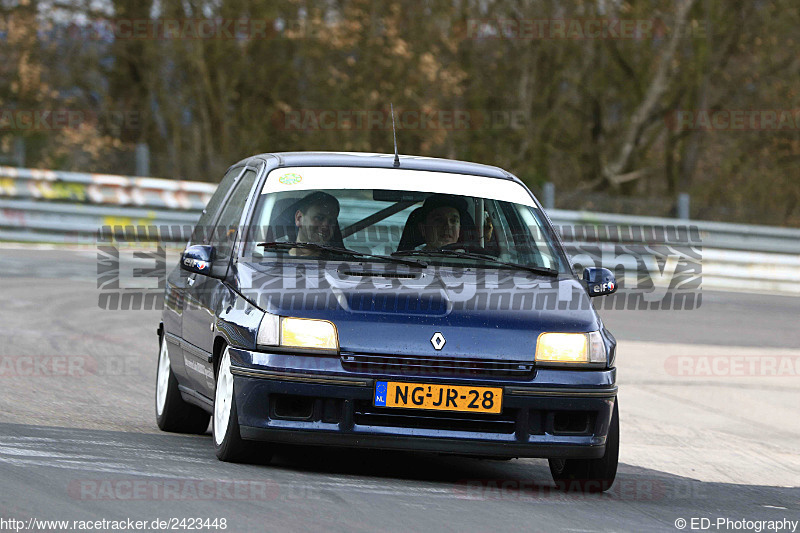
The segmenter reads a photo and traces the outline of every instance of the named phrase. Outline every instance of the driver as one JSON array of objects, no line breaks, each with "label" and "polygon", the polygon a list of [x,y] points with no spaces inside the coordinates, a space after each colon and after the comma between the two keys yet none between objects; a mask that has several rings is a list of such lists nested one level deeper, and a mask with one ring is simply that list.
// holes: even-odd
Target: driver
[{"label": "driver", "polygon": [[[314,192],[303,198],[300,202],[294,216],[294,220],[297,231],[296,242],[323,244],[330,244],[338,227],[338,217],[340,208],[338,200],[332,195],[322,192]],[[290,255],[318,255],[318,252],[309,249],[299,248],[290,249]]]}]

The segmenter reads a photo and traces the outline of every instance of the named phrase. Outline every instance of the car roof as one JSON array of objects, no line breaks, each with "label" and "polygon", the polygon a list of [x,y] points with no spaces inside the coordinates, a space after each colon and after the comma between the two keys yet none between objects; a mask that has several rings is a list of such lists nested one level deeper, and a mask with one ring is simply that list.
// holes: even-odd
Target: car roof
[{"label": "car roof", "polygon": [[[278,153],[267,153],[251,156],[237,164],[247,163],[257,159],[265,160],[271,157],[278,158],[280,167],[307,166],[366,167],[377,168],[393,168],[394,154],[350,152],[282,152]],[[518,181],[514,176],[499,167],[456,160],[407,155],[399,155],[400,169],[415,170],[420,170],[466,174]]]}]

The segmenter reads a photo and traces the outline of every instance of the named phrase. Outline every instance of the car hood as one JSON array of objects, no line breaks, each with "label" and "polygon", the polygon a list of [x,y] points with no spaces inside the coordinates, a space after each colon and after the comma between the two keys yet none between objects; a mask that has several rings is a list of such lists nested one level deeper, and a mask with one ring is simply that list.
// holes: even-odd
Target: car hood
[{"label": "car hood", "polygon": [[[544,332],[586,332],[600,329],[601,323],[582,285],[570,275],[562,275],[557,278],[521,271],[432,267],[424,270],[395,266],[345,263],[293,264],[239,263],[235,277],[239,283],[238,291],[266,312],[287,316],[331,320],[337,327],[341,351],[357,353],[519,360],[532,360],[538,335]],[[442,333],[445,343],[437,349],[432,340],[436,333]]]}]

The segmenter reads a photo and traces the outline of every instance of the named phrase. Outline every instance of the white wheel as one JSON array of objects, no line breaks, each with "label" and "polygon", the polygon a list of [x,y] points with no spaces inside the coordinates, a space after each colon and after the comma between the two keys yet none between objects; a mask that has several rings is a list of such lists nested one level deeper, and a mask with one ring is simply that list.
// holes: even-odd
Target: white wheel
[{"label": "white wheel", "polygon": [[214,405],[214,420],[213,429],[214,439],[217,446],[222,445],[228,432],[231,415],[231,409],[233,401],[233,376],[231,373],[230,356],[227,346],[221,359],[217,380]]},{"label": "white wheel", "polygon": [[202,434],[207,432],[210,415],[199,407],[186,403],[181,396],[177,379],[171,368],[168,344],[165,337],[161,339],[158,358],[155,394],[155,408],[157,425],[161,430],[173,432]]},{"label": "white wheel", "polygon": [[[229,349],[226,347],[221,358],[217,374],[212,422],[212,430],[216,456],[221,460],[231,462],[249,461],[253,458],[254,443],[250,441],[244,441],[241,437],[236,404],[234,394],[234,386]],[[259,458],[262,462],[269,462],[271,455],[271,451],[265,447],[261,452]]]},{"label": "white wheel", "polygon": [[167,344],[166,340],[162,340],[160,349],[157,373],[156,390],[156,410],[157,416],[161,416],[165,407],[170,374],[171,369]]}]

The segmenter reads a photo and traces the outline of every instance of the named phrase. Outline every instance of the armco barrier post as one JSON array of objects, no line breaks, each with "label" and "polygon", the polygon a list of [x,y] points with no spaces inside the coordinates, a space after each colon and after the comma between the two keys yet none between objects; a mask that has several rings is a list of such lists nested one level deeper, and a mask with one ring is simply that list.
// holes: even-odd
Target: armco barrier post
[{"label": "armco barrier post", "polygon": [[135,152],[136,164],[136,176],[150,176],[150,157],[148,144],[143,143],[137,143]]},{"label": "armco barrier post", "polygon": [[16,137],[14,141],[14,161],[17,167],[21,168],[25,166],[26,155],[24,138],[20,137]]},{"label": "armco barrier post", "polygon": [[677,200],[677,218],[683,220],[688,220],[690,217],[690,197],[688,193],[679,193]]},{"label": "armco barrier post", "polygon": [[555,185],[551,182],[545,182],[543,186],[543,205],[545,209],[555,209]]}]

